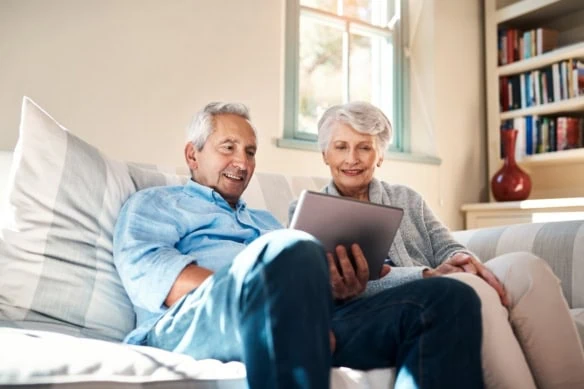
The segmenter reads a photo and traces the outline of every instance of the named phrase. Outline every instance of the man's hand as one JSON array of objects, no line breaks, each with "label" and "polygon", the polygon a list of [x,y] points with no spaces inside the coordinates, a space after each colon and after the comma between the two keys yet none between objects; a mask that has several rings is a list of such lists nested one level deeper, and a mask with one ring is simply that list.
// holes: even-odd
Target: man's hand
[{"label": "man's hand", "polygon": [[327,253],[327,257],[332,288],[334,298],[342,300],[357,296],[365,290],[369,276],[369,271],[367,262],[361,249],[357,244],[352,244],[351,250],[354,261],[354,267],[351,261],[344,246],[340,245],[335,249],[338,260],[338,267],[334,256],[331,252]]},{"label": "man's hand", "polygon": [[476,275],[484,280],[497,291],[504,306],[508,307],[510,304],[509,300],[503,285],[499,281],[494,274],[477,259],[465,253],[457,253],[445,261],[435,269],[425,269],[422,276],[425,278],[443,275],[456,272],[466,272]]},{"label": "man's hand", "polygon": [[336,338],[333,331],[331,329],[329,332],[329,338],[331,353],[334,353],[336,349]]}]

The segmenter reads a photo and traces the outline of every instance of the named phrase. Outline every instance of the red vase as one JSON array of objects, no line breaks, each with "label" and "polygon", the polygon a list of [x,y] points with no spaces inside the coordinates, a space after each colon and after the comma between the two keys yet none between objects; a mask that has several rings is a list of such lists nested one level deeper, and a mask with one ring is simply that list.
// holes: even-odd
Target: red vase
[{"label": "red vase", "polygon": [[517,134],[517,129],[509,129],[507,130],[501,130],[501,140],[505,156],[503,165],[491,179],[491,187],[494,197],[498,201],[518,201],[527,199],[531,190],[531,180],[528,174],[521,169],[517,164],[515,158],[515,150]]}]

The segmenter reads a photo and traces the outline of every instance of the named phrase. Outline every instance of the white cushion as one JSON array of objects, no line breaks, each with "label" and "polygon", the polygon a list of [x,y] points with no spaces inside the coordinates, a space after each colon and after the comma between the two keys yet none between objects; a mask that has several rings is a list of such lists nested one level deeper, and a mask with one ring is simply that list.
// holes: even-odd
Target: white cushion
[{"label": "white cushion", "polygon": [[[76,338],[65,335],[42,331],[7,329],[0,328],[0,386],[35,385],[50,384],[50,388],[60,388],[85,387],[109,389],[128,388],[134,389],[158,387],[177,389],[187,388],[240,389],[247,388],[244,365],[240,362],[223,363],[216,360],[195,360],[189,356],[144,346],[133,346],[97,340]],[[378,369],[365,372],[346,368],[334,368],[331,372],[331,389],[385,389],[393,387],[395,369]]]},{"label": "white cushion", "polygon": [[154,185],[179,184],[183,178],[177,175],[169,175],[110,159],[95,148],[69,132],[26,96],[23,101],[19,138],[14,154],[7,187],[7,207],[6,218],[0,230],[0,325],[38,329],[47,329],[71,334],[106,339],[121,339],[134,328],[135,319],[132,307],[116,272],[112,258],[112,233],[119,210],[126,199],[137,190]]}]

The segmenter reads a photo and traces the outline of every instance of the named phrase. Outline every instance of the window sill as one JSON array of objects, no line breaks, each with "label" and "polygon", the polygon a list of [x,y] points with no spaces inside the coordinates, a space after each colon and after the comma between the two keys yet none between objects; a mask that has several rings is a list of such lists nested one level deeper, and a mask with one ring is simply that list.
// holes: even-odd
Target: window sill
[{"label": "window sill", "polygon": [[[440,158],[433,156],[424,154],[403,152],[387,151],[384,157],[387,160],[394,160],[399,161],[435,165],[440,165],[442,161]],[[277,147],[284,148],[301,150],[319,152],[318,146],[315,142],[291,139],[278,138],[276,142]]]}]

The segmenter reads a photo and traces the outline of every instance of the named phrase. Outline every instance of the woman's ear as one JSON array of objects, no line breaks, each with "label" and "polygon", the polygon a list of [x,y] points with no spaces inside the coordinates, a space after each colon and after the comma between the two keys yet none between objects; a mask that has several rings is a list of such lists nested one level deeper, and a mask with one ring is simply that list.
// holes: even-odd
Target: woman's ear
[{"label": "woman's ear", "polygon": [[185,146],[184,152],[185,160],[188,166],[190,171],[192,172],[196,169],[198,165],[196,157],[196,150],[193,144],[189,141]]},{"label": "woman's ear", "polygon": [[381,167],[383,160],[383,158],[380,158],[377,163],[377,167]]},{"label": "woman's ear", "polygon": [[324,163],[328,166],[329,165],[327,160],[326,153],[324,152],[322,152],[322,155]]}]

